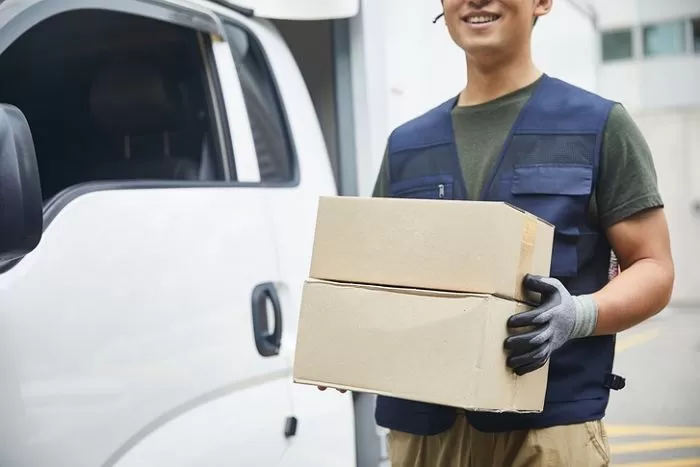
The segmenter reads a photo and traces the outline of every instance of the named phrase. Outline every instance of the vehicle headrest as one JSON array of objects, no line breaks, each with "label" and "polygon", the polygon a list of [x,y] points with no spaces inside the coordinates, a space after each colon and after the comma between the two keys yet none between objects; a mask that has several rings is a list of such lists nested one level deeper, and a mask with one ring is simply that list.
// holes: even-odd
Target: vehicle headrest
[{"label": "vehicle headrest", "polygon": [[183,116],[183,103],[176,89],[170,86],[156,66],[142,62],[121,62],[108,65],[100,70],[93,80],[90,97],[90,106],[91,112],[98,125],[107,131],[122,134],[152,131],[163,131],[175,129]]}]

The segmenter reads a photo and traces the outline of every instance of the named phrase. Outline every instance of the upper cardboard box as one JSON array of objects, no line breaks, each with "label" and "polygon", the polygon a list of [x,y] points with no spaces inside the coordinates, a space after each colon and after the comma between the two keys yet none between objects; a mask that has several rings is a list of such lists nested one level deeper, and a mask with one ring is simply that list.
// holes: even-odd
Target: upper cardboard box
[{"label": "upper cardboard box", "polygon": [[320,197],[310,272],[312,278],[335,281],[374,284],[462,292],[491,294],[505,298],[528,302],[536,298],[523,291],[522,280],[526,273],[549,275],[554,231],[553,226],[506,203],[494,202],[352,197]]}]

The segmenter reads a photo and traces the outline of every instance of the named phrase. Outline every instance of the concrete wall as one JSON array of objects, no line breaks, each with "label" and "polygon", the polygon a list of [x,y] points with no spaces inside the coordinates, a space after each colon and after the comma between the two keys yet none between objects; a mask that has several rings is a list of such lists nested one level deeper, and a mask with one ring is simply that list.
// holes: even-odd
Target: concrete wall
[{"label": "concrete wall", "polygon": [[696,57],[659,57],[643,60],[606,64],[601,66],[599,93],[603,95],[622,102],[632,112],[643,110],[700,106],[700,87],[698,83],[700,76],[700,54]]},{"label": "concrete wall", "polygon": [[693,53],[689,27],[686,35],[687,49],[683,54],[673,56],[653,57],[644,57],[642,47],[642,27],[646,24],[700,17],[700,0],[671,0],[663,2],[651,0],[594,0],[599,16],[602,31],[619,28],[633,28],[634,46],[635,55],[632,59],[601,63],[600,68],[599,92],[603,95],[619,100],[632,112],[653,109],[662,109],[700,106],[700,87],[697,83],[700,78],[700,54]]},{"label": "concrete wall", "polygon": [[[599,24],[602,29],[608,29],[628,26],[632,24],[636,24],[669,20],[684,16],[697,14],[700,3],[696,0],[667,0],[663,1],[653,0],[585,0],[589,4],[595,7],[599,17]],[[584,0],[578,0],[583,4]]]},{"label": "concrete wall", "polygon": [[361,0],[361,13],[350,20],[352,74],[357,162],[358,195],[367,195],[371,193],[380,163],[388,131],[387,106],[387,95],[388,83],[386,78],[387,72],[387,28],[386,23],[389,10],[384,0]]},{"label": "concrete wall", "polygon": [[[700,276],[696,270],[700,261],[700,213],[693,208],[700,199],[700,112],[700,55],[693,52],[690,43],[682,55],[644,58],[642,47],[642,26],[651,23],[700,17],[700,0],[671,0],[663,2],[652,0],[595,0],[602,30],[624,27],[632,28],[635,45],[633,59],[601,63],[599,67],[598,93],[622,102],[638,123],[652,150],[659,179],[660,189],[666,203],[677,276],[672,305],[700,304]],[[690,29],[686,37],[690,41]]]},{"label": "concrete wall", "polygon": [[[662,21],[671,19],[675,19],[679,17],[697,15],[700,13],[700,3],[696,0],[667,0],[663,1],[653,0],[636,0],[637,20],[642,23]],[[610,3],[609,0],[596,0],[599,2],[604,2],[603,5]],[[601,8],[601,11],[605,9]]]},{"label": "concrete wall", "polygon": [[654,156],[660,189],[666,205],[665,209],[671,234],[672,247],[676,268],[676,281],[671,305],[677,306],[696,305],[700,303],[700,274],[697,269],[700,262],[700,213],[694,209],[694,203],[700,200],[700,108],[689,109],[650,110],[636,113],[634,117],[645,136]]},{"label": "concrete wall", "polygon": [[[597,75],[596,68],[598,61],[598,37],[593,23],[567,0],[554,0],[552,11],[546,16],[540,19],[534,28],[532,45],[534,61],[544,72],[591,91],[595,91],[597,87]],[[620,0],[614,0],[609,3],[616,3]]]}]

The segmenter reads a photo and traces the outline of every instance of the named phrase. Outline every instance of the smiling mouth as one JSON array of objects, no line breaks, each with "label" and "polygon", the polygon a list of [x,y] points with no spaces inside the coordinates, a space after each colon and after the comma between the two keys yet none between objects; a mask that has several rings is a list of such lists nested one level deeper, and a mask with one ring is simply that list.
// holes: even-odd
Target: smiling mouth
[{"label": "smiling mouth", "polygon": [[492,14],[480,14],[476,15],[471,15],[462,19],[467,23],[477,25],[486,24],[499,20],[500,16]]}]

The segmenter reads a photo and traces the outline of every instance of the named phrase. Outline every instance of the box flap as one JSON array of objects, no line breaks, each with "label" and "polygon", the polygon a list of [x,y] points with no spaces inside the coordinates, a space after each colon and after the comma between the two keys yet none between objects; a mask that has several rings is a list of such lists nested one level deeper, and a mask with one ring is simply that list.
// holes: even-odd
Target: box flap
[{"label": "box flap", "polygon": [[434,297],[457,298],[472,297],[489,298],[489,294],[466,292],[459,292],[440,290],[405,287],[397,287],[375,284],[336,281],[312,278],[308,278],[305,282],[311,284],[316,283],[329,285],[337,287],[346,287],[355,289],[380,290],[387,293],[426,296]]},{"label": "box flap", "polygon": [[537,216],[533,214],[514,205],[507,202],[499,202],[501,203],[508,207],[517,211],[523,214],[549,226],[554,227],[554,225],[549,222],[548,221]]}]

